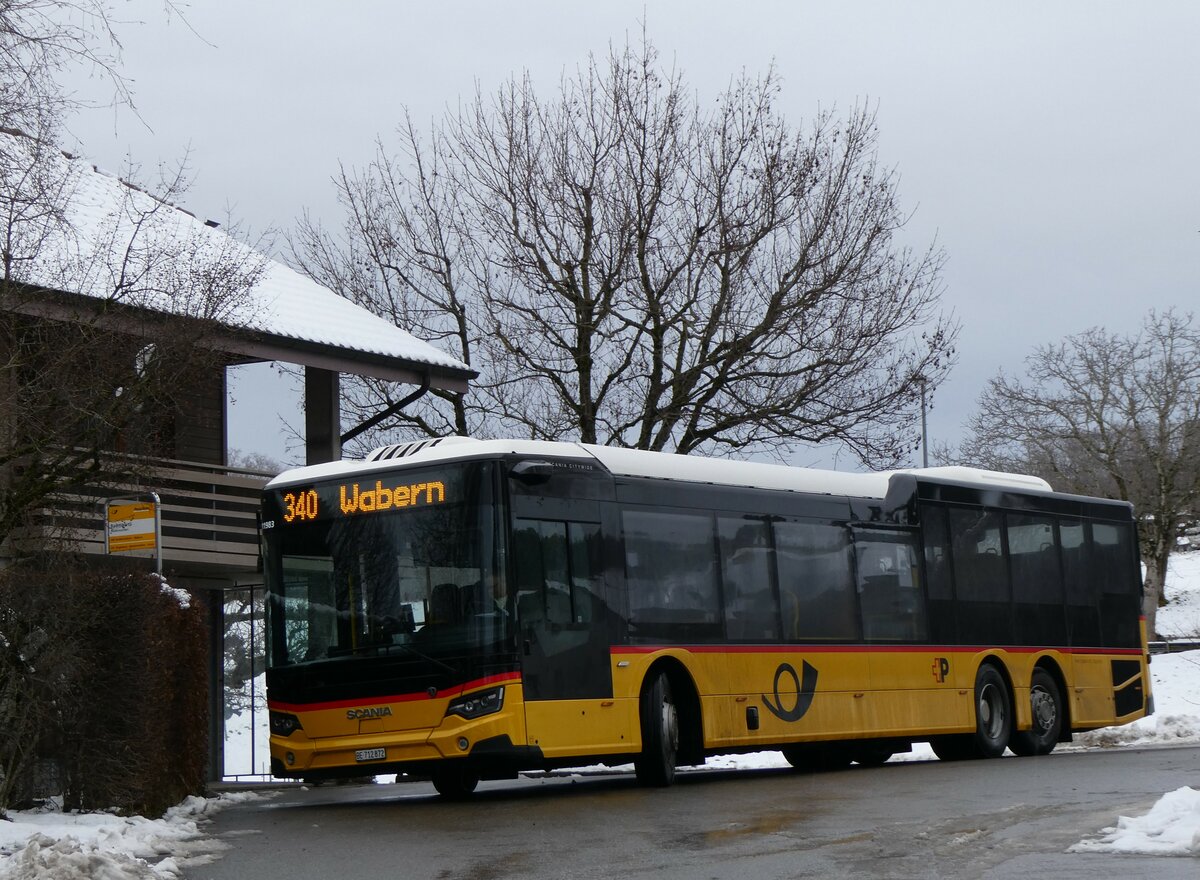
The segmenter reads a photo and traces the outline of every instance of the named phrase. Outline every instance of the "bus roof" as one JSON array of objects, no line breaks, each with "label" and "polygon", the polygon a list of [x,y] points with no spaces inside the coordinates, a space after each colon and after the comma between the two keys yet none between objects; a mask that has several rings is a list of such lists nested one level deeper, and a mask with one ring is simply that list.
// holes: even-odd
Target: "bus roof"
[{"label": "bus roof", "polygon": [[656,452],[576,443],[526,440],[476,440],[472,438],[450,437],[380,448],[364,460],[346,460],[303,467],[284,472],[269,482],[267,488],[389,471],[399,464],[411,466],[471,458],[517,455],[531,458],[546,457],[597,462],[613,475],[791,491],[803,493],[885,499],[891,478],[898,474],[980,488],[1004,488],[1024,492],[1052,492],[1049,483],[1037,477],[961,467],[943,467],[862,473],[795,467],[783,465]]}]

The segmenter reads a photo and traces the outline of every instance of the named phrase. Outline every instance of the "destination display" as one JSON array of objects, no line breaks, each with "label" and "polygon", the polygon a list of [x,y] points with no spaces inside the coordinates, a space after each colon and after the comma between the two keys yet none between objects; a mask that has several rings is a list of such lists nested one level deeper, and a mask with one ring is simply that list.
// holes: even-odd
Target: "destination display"
[{"label": "destination display", "polygon": [[459,474],[423,475],[395,473],[371,480],[351,481],[285,488],[267,493],[268,505],[262,526],[263,530],[347,517],[354,517],[419,508],[441,506],[458,499],[456,490],[462,480]]}]

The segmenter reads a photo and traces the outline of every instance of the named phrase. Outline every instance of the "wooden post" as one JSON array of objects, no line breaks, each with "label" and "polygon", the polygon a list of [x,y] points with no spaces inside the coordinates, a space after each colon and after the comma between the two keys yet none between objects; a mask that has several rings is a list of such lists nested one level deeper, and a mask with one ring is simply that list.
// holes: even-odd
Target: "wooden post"
[{"label": "wooden post", "polygon": [[305,418],[306,464],[315,464],[339,460],[341,455],[340,403],[339,399],[340,377],[339,372],[305,366]]}]

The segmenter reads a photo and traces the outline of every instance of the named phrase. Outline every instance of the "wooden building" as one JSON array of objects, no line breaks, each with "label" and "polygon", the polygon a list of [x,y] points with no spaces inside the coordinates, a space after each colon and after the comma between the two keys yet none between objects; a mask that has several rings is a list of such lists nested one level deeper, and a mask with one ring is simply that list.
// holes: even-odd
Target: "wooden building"
[{"label": "wooden building", "polygon": [[[12,534],[0,547],[0,566],[50,532],[83,554],[104,554],[104,498],[154,492],[161,498],[163,571],[172,585],[215,598],[226,588],[259,581],[258,495],[270,474],[229,466],[227,455],[227,370],[237,365],[269,360],[303,368],[306,464],[341,457],[342,427],[338,402],[341,374],[368,376],[410,384],[419,392],[430,388],[463,391],[476,374],[463,363],[226,234],[223,230],[53,147],[11,131],[0,131],[0,244],[4,256],[1,307],[9,320],[56,328],[69,339],[73,328],[105,328],[107,348],[87,353],[86,375],[140,357],[149,327],[199,339],[212,357],[188,379],[170,409],[144,413],[144,427],[115,438],[105,456],[137,462],[136,473],[123,486],[75,487],[54,497],[23,532]],[[40,380],[36,368],[20,375],[9,369],[0,388],[11,396]]]}]

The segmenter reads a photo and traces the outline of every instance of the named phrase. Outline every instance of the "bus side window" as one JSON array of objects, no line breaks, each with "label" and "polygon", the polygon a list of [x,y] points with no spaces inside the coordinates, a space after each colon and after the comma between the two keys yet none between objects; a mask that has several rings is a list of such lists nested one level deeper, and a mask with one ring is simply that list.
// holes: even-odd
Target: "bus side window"
[{"label": "bus side window", "polygon": [[1012,639],[1011,596],[1003,541],[1002,514],[981,508],[955,507],[950,509],[950,520],[954,577],[958,602],[958,634],[962,644],[1002,644]]},{"label": "bus side window", "polygon": [[1081,520],[1065,520],[1060,521],[1060,536],[1068,626],[1068,643],[1073,646],[1086,646],[1095,647],[1101,644],[1099,611],[1097,597],[1091,588],[1088,544],[1085,526]]},{"label": "bus side window", "polygon": [[513,541],[514,551],[518,616],[523,625],[535,621],[545,621],[561,624],[571,623],[567,533],[566,523],[536,520],[518,520],[515,524]]},{"label": "bus side window", "polygon": [[947,510],[944,506],[935,504],[923,504],[921,508],[922,529],[924,540],[927,597],[930,638],[937,644],[955,644],[957,640],[955,596],[950,561],[949,523]]},{"label": "bus side window", "polygon": [[794,521],[775,521],[773,525],[783,626],[783,638],[788,641],[822,640],[837,641],[852,641],[859,639],[860,627],[852,571],[849,532],[845,527],[829,523]]},{"label": "bus side window", "polygon": [[1007,538],[1015,613],[1016,643],[1026,645],[1065,645],[1067,641],[1066,615],[1063,603],[1063,588],[1057,532],[1053,517],[1008,513],[1006,517]]},{"label": "bus side window", "polygon": [[1137,622],[1141,613],[1141,600],[1140,579],[1129,575],[1134,568],[1133,529],[1129,523],[1108,523],[1094,522],[1091,527],[1092,535],[1092,580],[1099,588],[1100,618],[1102,642],[1105,647],[1139,647],[1140,636]]},{"label": "bus side window", "polygon": [[774,640],[778,638],[778,614],[772,585],[770,531],[768,523],[764,518],[736,518],[722,516],[718,520],[722,580],[724,590],[726,634],[729,639]]},{"label": "bus side window", "polygon": [[636,637],[670,642],[708,640],[721,637],[722,629],[717,581],[713,515],[678,511],[649,510],[630,507],[621,511],[625,545],[631,633]]},{"label": "bus side window", "polygon": [[926,638],[924,595],[921,589],[915,535],[904,532],[855,530],[855,539],[857,584],[862,614],[864,638],[868,641],[916,641]]},{"label": "bus side window", "polygon": [[599,526],[591,523],[532,520],[516,520],[513,536],[518,618],[524,622],[538,620],[560,625],[587,624],[596,617],[596,605],[603,602],[601,583],[601,546]]}]

